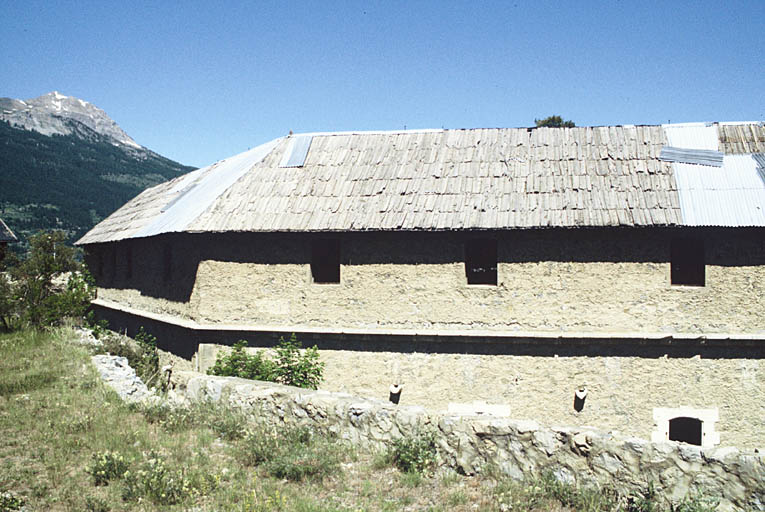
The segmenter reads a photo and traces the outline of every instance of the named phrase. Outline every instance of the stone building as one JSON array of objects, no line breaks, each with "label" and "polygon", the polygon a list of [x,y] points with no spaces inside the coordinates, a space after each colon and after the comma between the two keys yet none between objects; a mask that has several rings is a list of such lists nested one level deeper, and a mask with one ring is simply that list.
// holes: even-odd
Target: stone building
[{"label": "stone building", "polygon": [[16,242],[17,238],[4,221],[0,218],[0,261],[2,261],[5,255],[6,249],[8,243]]},{"label": "stone building", "polygon": [[676,439],[702,445],[727,444],[756,448],[765,438],[765,177],[765,127],[760,123],[703,123],[682,125],[293,134],[144,191],[80,239],[99,286],[95,309],[115,327],[151,329],[167,347],[190,358],[201,343],[229,344],[241,338],[262,347],[293,331],[304,344],[317,344],[327,364],[325,388],[387,398],[390,385],[403,384],[402,401],[443,409],[501,412],[550,424],[589,425],[656,440]]}]

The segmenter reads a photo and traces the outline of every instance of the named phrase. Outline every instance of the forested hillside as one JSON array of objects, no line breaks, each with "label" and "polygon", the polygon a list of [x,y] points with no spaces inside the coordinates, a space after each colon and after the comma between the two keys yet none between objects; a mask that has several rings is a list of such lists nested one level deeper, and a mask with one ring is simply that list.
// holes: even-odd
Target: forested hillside
[{"label": "forested hillside", "polygon": [[0,215],[21,240],[40,229],[56,228],[65,230],[73,242],[94,225],[146,188],[180,175],[193,169],[144,149],[135,149],[114,145],[113,141],[75,121],[71,121],[74,134],[46,136],[33,131],[15,128],[6,122],[0,122]]}]

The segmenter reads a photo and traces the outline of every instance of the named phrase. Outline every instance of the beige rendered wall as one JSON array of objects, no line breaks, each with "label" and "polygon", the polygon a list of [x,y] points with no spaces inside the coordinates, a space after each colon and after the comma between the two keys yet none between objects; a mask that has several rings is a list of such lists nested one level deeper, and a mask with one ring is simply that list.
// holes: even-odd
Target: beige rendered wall
[{"label": "beige rendered wall", "polygon": [[320,326],[324,327],[478,329],[561,332],[604,332],[765,333],[765,239],[754,237],[720,235],[707,241],[707,286],[698,288],[671,286],[669,274],[669,249],[672,232],[657,230],[553,230],[537,232],[515,232],[486,235],[498,238],[498,286],[466,285],[463,257],[465,236],[442,234],[365,234],[342,238],[341,282],[337,284],[312,284],[310,274],[310,237],[285,237],[272,244],[253,236],[259,258],[239,260],[201,256],[191,300],[197,309],[191,314],[201,323]]},{"label": "beige rendered wall", "polygon": [[[326,364],[322,389],[348,393],[368,398],[387,400],[391,383],[403,384],[400,405],[421,405],[433,411],[447,411],[450,404],[473,406],[479,411],[486,408],[484,404],[505,406],[511,418],[535,420],[546,426],[587,426],[650,440],[654,429],[653,408],[717,409],[719,420],[713,427],[720,435],[720,445],[752,449],[765,447],[765,365],[756,359],[717,359],[662,357],[577,357],[376,352],[344,350],[320,350],[321,360]],[[229,350],[223,346],[205,350],[198,362],[203,372],[213,363],[218,350]],[[581,412],[574,410],[574,392],[581,387],[588,389]]]},{"label": "beige rendered wall", "polygon": [[[532,419],[548,426],[590,426],[648,439],[654,427],[653,408],[664,407],[679,408],[718,409],[720,418],[714,429],[719,432],[722,445],[755,448],[765,448],[765,369],[759,360],[682,358],[602,357],[554,357],[499,355],[378,353],[322,350],[321,355],[327,365],[323,389],[385,399],[391,384],[398,380],[404,385],[400,403],[421,405],[438,410],[447,410],[449,403],[471,404],[477,401],[508,406],[513,419]],[[587,388],[587,396],[581,413],[574,410],[574,393],[581,385]]]},{"label": "beige rendered wall", "polygon": [[653,333],[657,332],[765,334],[765,230],[683,230],[706,241],[706,287],[679,287],[670,285],[670,243],[677,229],[550,229],[478,234],[498,239],[498,286],[467,285],[464,268],[464,242],[477,235],[453,233],[364,233],[339,235],[342,243],[341,283],[315,284],[310,277],[311,234],[172,235],[89,247],[88,262],[99,276],[99,297],[147,311],[175,315],[203,323],[340,328],[482,329],[509,331]]},{"label": "beige rendered wall", "polygon": [[[312,284],[309,263],[312,234],[246,234],[166,236],[89,248],[89,264],[100,258],[105,266],[99,278],[99,297],[146,311],[193,319],[202,324],[237,324],[288,329],[322,327],[330,330],[348,328],[480,329],[568,334],[582,332],[641,334],[658,332],[697,334],[723,333],[765,335],[765,230],[553,229],[482,234],[498,239],[498,286],[467,286],[463,260],[465,233],[363,233],[342,235],[341,284]],[[724,357],[700,359],[692,347],[683,357],[640,357],[628,351],[613,357],[526,355],[491,355],[383,352],[321,350],[327,363],[326,388],[385,398],[394,379],[404,382],[402,402],[445,409],[450,402],[470,403],[477,400],[509,405],[514,418],[532,418],[548,424],[591,425],[649,439],[653,425],[653,407],[718,408],[721,443],[753,447],[765,439],[763,348],[737,352],[733,342]],[[701,237],[706,245],[706,286],[700,289],[670,285],[670,242],[679,233]],[[573,411],[574,390],[584,384],[589,392],[582,412]]]}]

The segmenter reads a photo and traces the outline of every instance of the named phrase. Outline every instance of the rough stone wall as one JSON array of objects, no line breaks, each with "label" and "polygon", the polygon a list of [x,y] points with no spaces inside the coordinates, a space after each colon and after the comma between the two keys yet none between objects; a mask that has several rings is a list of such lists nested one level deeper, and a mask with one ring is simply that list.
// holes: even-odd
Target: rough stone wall
[{"label": "rough stone wall", "polygon": [[560,480],[581,485],[613,485],[622,490],[643,491],[651,482],[667,501],[678,501],[693,491],[721,497],[720,510],[765,510],[765,455],[743,453],[734,448],[718,448],[706,449],[678,443],[650,443],[641,439],[603,433],[591,428],[540,427],[536,422],[489,417],[435,414],[418,407],[396,406],[383,402],[358,398],[347,394],[308,390],[227,377],[212,377],[191,373],[184,376],[186,397],[195,400],[226,400],[235,405],[256,410],[260,419],[277,425],[294,424],[307,425],[336,434],[357,444],[381,448],[390,440],[403,435],[413,435],[420,429],[429,429],[435,432],[442,461],[469,475],[494,465],[513,478],[521,479],[550,471]]},{"label": "rough stone wall", "polygon": [[[512,418],[535,420],[544,425],[589,425],[600,429],[649,439],[654,428],[653,409],[663,407],[676,408],[715,409],[719,410],[719,421],[715,424],[722,446],[765,449],[765,365],[756,359],[649,357],[624,356],[614,357],[454,354],[375,352],[321,349],[320,356],[325,365],[323,388],[330,391],[345,392],[364,397],[387,399],[390,386],[395,383],[404,384],[400,400],[401,405],[418,405],[434,410],[446,411],[450,403],[472,405],[476,402],[509,406]],[[200,370],[204,371],[214,363],[218,347],[201,345],[198,360]],[[583,409],[578,413],[574,407],[574,393],[581,385],[587,388]]]}]

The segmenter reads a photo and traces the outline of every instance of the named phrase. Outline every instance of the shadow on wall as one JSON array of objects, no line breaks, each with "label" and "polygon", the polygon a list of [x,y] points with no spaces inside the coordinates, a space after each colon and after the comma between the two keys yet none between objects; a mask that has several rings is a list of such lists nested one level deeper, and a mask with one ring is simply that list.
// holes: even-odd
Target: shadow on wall
[{"label": "shadow on wall", "polygon": [[341,261],[342,265],[391,264],[446,264],[464,261],[466,249],[474,239],[496,239],[498,263],[573,262],[635,262],[666,263],[671,260],[672,240],[698,239],[702,241],[703,259],[706,264],[724,266],[765,265],[765,228],[740,229],[702,228],[687,229],[625,228],[580,228],[576,229],[537,229],[496,232],[394,232],[318,233],[213,233],[173,234],[87,246],[86,261],[100,288],[137,289],[144,295],[176,302],[187,302],[191,296],[199,263],[206,260],[258,264],[311,264],[312,244],[319,239],[339,239]]},{"label": "shadow on wall", "polygon": [[[427,353],[494,355],[518,355],[548,357],[596,357],[691,358],[699,356],[704,359],[765,359],[765,347],[760,340],[748,340],[664,339],[622,338],[571,338],[563,337],[551,339],[496,336],[492,337],[468,338],[459,336],[363,334],[304,332],[296,331],[296,335],[304,347],[316,345],[320,350],[349,350],[365,352]],[[195,354],[200,343],[231,345],[243,339],[252,347],[274,347],[280,337],[289,338],[293,331],[263,331],[194,329],[135,315],[95,304],[93,308],[98,319],[106,319],[113,330],[126,331],[132,336],[142,327],[157,337],[160,348],[189,359]]]}]

